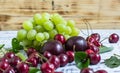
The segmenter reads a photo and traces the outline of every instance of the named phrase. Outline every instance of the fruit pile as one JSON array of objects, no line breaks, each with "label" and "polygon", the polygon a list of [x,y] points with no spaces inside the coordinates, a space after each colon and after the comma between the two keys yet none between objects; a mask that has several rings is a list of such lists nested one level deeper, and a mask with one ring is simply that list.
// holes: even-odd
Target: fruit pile
[{"label": "fruit pile", "polygon": [[[101,46],[103,46],[103,45],[100,40],[100,34],[98,33],[93,33],[89,36],[86,39],[81,36],[78,36],[79,32],[77,28],[75,28],[75,22],[71,20],[66,21],[58,14],[53,14],[51,15],[47,13],[43,13],[42,15],[38,14],[35,14],[32,20],[30,20],[23,22],[23,29],[19,30],[17,33],[17,37],[12,39],[12,49],[11,49],[6,53],[4,55],[1,59],[0,57],[0,73],[64,73],[62,72],[56,72],[56,69],[60,68],[58,67],[63,67],[69,63],[75,61],[76,65],[79,69],[81,69],[80,73],[108,73],[104,70],[99,70],[95,72],[90,68],[87,67],[90,65],[95,65],[99,63],[101,59],[100,54]],[[117,43],[119,39],[119,36],[115,33],[110,35],[109,40],[110,43]],[[21,50],[25,52],[25,54],[24,54],[20,52]]]},{"label": "fruit pile", "polygon": [[32,44],[32,47],[40,46],[42,42],[43,43],[46,42],[48,40],[53,39],[56,34],[62,34],[64,35],[66,39],[72,36],[77,36],[79,34],[79,30],[76,28],[75,27],[75,22],[72,20],[66,20],[61,16],[58,14],[51,14],[51,15],[47,13],[42,13],[44,14],[35,14],[32,19],[28,20],[23,22],[23,29],[19,30],[17,34],[17,38],[23,45],[24,46],[31,46]]}]

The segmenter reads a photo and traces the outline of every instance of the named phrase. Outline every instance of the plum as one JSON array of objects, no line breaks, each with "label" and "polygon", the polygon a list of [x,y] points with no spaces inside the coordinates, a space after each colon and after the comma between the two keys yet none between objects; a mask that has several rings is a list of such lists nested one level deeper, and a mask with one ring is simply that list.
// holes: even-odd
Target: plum
[{"label": "plum", "polygon": [[87,42],[83,37],[79,36],[74,36],[70,38],[66,41],[65,45],[65,49],[68,50],[74,51],[72,50],[79,51],[85,51],[87,48]]}]

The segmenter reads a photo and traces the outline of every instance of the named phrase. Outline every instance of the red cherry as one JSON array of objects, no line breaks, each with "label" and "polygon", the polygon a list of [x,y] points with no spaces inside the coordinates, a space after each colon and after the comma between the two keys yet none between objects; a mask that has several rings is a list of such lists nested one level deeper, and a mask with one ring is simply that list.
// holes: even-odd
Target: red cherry
[{"label": "red cherry", "polygon": [[29,58],[33,58],[33,57],[37,60],[37,64],[38,63],[40,59],[39,54],[38,52],[33,52],[29,57]]},{"label": "red cherry", "polygon": [[8,63],[9,62],[1,61],[0,64],[0,69],[5,70],[10,66]]},{"label": "red cherry", "polygon": [[7,69],[2,72],[4,73],[15,73],[15,71],[12,67],[8,67]]},{"label": "red cherry", "polygon": [[90,35],[92,37],[97,41],[101,40],[100,39],[100,34],[98,33],[94,33]]},{"label": "red cherry", "polygon": [[79,72],[82,73],[94,73],[93,69],[89,68],[84,68]]},{"label": "red cherry", "polygon": [[88,54],[94,53],[94,51],[90,49],[88,49],[85,51],[87,55]]},{"label": "red cherry", "polygon": [[53,64],[56,70],[59,66],[60,68],[60,61],[58,57],[54,55],[50,57],[49,62]]},{"label": "red cherry", "polygon": [[3,56],[9,59],[13,58],[15,55],[13,52],[8,52]]},{"label": "red cherry", "polygon": [[95,46],[100,47],[102,45],[99,41],[95,41],[93,42]]},{"label": "red cherry", "polygon": [[98,70],[94,73],[109,73],[105,70]]},{"label": "red cherry", "polygon": [[68,62],[68,56],[65,54],[61,54],[58,56],[60,60],[60,65],[61,67],[65,66]]},{"label": "red cherry", "polygon": [[90,58],[90,63],[93,65],[98,64],[100,62],[101,58],[99,54],[91,53],[92,54],[88,54],[89,60]]},{"label": "red cherry", "polygon": [[43,55],[45,57],[48,59],[53,55],[49,52],[47,51],[45,51]]},{"label": "red cherry", "polygon": [[64,44],[66,40],[65,41],[65,37],[61,34],[56,34],[54,38],[55,40],[59,41],[63,44]]},{"label": "red cherry", "polygon": [[117,43],[119,39],[119,38],[118,34],[114,33],[110,35],[109,38],[109,42],[112,43]]},{"label": "red cherry", "polygon": [[14,56],[16,57],[13,57],[10,61],[11,66],[16,67],[16,65],[20,63],[21,61],[21,60],[18,56]]},{"label": "red cherry", "polygon": [[16,67],[19,73],[29,73],[29,67],[26,63],[22,62],[18,64],[17,65]]},{"label": "red cherry", "polygon": [[43,73],[54,73],[54,69],[55,71],[54,66],[54,65],[50,63],[46,62],[47,63],[43,63],[40,68],[42,72]]},{"label": "red cherry", "polygon": [[70,63],[74,61],[74,52],[72,51],[67,51],[66,54],[68,56],[68,60]]},{"label": "red cherry", "polygon": [[94,50],[92,51],[95,53],[99,53],[99,48],[93,44],[91,43],[88,44],[88,49]]},{"label": "red cherry", "polygon": [[36,59],[37,58],[32,57],[27,59],[28,64],[30,64],[30,66],[37,67],[38,63]]},{"label": "red cherry", "polygon": [[28,56],[35,52],[37,52],[36,49],[32,48],[28,48],[27,53]]}]

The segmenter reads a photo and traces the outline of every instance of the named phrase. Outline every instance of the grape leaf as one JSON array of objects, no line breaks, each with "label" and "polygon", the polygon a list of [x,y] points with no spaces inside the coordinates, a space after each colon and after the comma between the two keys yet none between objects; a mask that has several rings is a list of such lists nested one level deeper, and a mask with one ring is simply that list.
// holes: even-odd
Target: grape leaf
[{"label": "grape leaf", "polygon": [[30,67],[29,73],[43,73],[40,71],[41,70],[35,67]]},{"label": "grape leaf", "polygon": [[113,47],[108,47],[103,45],[103,46],[100,47],[100,53],[103,53],[108,52],[113,50]]},{"label": "grape leaf", "polygon": [[120,66],[120,59],[119,59],[115,56],[111,56],[110,58],[105,60],[105,64],[107,67],[114,68]]},{"label": "grape leaf", "polygon": [[19,52],[19,50],[23,49],[23,46],[19,44],[21,43],[16,39],[18,38],[13,38],[12,41],[12,47],[11,51],[13,51],[15,53]]},{"label": "grape leaf", "polygon": [[75,56],[74,57],[76,65],[79,69],[85,68],[89,66],[90,62],[88,58],[87,59],[87,54],[84,52],[75,52]]}]

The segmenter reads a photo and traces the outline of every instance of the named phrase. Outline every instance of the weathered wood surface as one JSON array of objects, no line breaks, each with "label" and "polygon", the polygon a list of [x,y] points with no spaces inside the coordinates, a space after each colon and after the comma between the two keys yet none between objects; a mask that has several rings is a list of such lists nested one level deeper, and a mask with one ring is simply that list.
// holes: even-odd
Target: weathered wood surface
[{"label": "weathered wood surface", "polygon": [[31,18],[35,13],[44,13],[42,12],[56,13],[56,12],[61,14],[65,19],[71,19],[75,20],[77,24],[75,25],[81,29],[87,28],[85,24],[82,24],[81,17],[81,16],[87,19],[91,25],[93,29],[120,29],[120,0],[0,0],[0,30],[17,30],[21,28],[21,26],[22,22],[26,20]]}]

